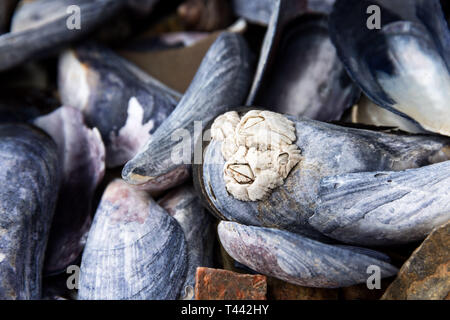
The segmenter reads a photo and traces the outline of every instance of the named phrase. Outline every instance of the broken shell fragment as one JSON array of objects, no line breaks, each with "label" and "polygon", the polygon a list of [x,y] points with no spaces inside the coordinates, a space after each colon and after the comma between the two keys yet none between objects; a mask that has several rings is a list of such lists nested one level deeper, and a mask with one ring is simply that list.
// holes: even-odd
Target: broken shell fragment
[{"label": "broken shell fragment", "polygon": [[182,186],[169,193],[157,203],[168,212],[180,225],[183,230],[187,244],[187,250],[188,254],[187,259],[188,266],[187,271],[186,280],[180,295],[180,299],[187,300],[192,300],[194,296],[195,279],[197,267],[213,267],[213,246],[215,238],[212,217],[202,205],[192,186]]},{"label": "broken shell fragment", "polygon": [[187,246],[183,231],[178,223],[163,209],[151,199],[145,191],[141,191],[121,180],[116,180],[109,184],[103,195],[92,225],[83,254],[80,273],[79,299],[85,300],[110,299],[117,300],[176,299],[181,291],[185,280],[187,268]]},{"label": "broken shell fragment", "polygon": [[20,299],[41,299],[41,284],[45,250],[56,203],[60,178],[60,169],[57,149],[55,143],[42,131],[26,125],[0,125],[0,270],[0,299]]},{"label": "broken shell fragment", "polygon": [[[446,137],[427,135],[409,135],[397,133],[387,133],[339,126],[307,119],[297,119],[287,116],[295,125],[296,145],[300,151],[300,160],[287,176],[282,185],[273,189],[268,197],[256,202],[241,201],[228,193],[223,172],[226,161],[223,156],[222,149],[224,142],[213,140],[205,147],[203,162],[194,172],[194,178],[210,210],[220,219],[235,221],[248,225],[271,227],[275,227],[321,239],[323,235],[310,225],[308,219],[313,215],[317,203],[320,181],[325,177],[349,173],[379,171],[399,171],[412,168],[417,168],[450,159],[448,151],[450,140]],[[249,183],[252,177],[246,167],[230,167],[247,178]],[[240,165],[248,163],[240,162]]]},{"label": "broken shell fragment", "polygon": [[[350,75],[368,97],[378,105],[414,120],[426,130],[450,136],[450,108],[448,102],[450,98],[450,32],[444,17],[439,0],[415,0],[400,2],[381,0],[370,1],[350,0],[337,0],[330,17],[330,25],[331,37],[340,57]],[[367,27],[367,9],[371,4],[379,7],[383,23],[380,29]]]},{"label": "broken shell fragment", "polygon": [[238,223],[221,221],[218,227],[218,232],[220,240],[225,249],[232,258],[239,262],[260,273],[280,279],[294,284],[311,287],[330,288],[344,287],[367,281],[367,271],[369,266],[377,266],[380,270],[380,274],[382,278],[393,276],[397,273],[397,269],[389,263],[389,258],[381,253],[363,248],[325,244],[290,232],[274,229],[242,225]]},{"label": "broken shell fragment", "polygon": [[[180,167],[192,164],[195,142],[201,132],[195,132],[196,125],[202,131],[208,122],[218,115],[243,102],[250,85],[250,53],[244,38],[238,34],[223,32],[210,48],[189,88],[173,112],[155,132],[141,151],[125,165],[122,174],[123,179],[132,184],[142,184],[166,174]],[[184,151],[182,157],[175,154],[180,148]]]},{"label": "broken shell fragment", "polygon": [[106,149],[106,167],[116,167],[124,164],[133,157],[174,109],[179,95],[163,85],[108,49],[100,46],[88,44],[66,52],[62,54],[59,64],[59,88],[63,104],[78,108],[82,111],[89,126],[98,128],[102,136]]},{"label": "broken shell fragment", "polygon": [[100,134],[97,129],[89,129],[84,125],[82,114],[78,109],[63,106],[48,115],[40,117],[34,120],[34,124],[48,133],[54,140],[58,146],[59,158],[62,164],[62,178],[60,191],[47,247],[45,262],[45,272],[51,274],[64,271],[66,267],[74,263],[81,253],[92,221],[91,214],[91,203],[96,188],[104,176],[105,164],[105,149]]},{"label": "broken shell fragment", "polygon": [[314,214],[309,220],[312,226],[329,237],[348,243],[360,245],[395,245],[422,240],[436,227],[450,220],[450,160],[418,168],[395,172],[371,172],[355,173],[325,178],[321,181],[318,194],[319,203]]}]

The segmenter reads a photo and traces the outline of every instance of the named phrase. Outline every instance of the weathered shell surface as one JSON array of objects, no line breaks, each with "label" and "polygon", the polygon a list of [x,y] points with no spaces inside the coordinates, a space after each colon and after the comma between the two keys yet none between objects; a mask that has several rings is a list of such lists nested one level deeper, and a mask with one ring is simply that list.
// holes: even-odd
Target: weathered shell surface
[{"label": "weathered shell surface", "polygon": [[63,103],[82,110],[88,124],[99,129],[106,147],[106,163],[108,167],[114,167],[122,165],[133,157],[175,108],[179,95],[147,75],[131,64],[104,47],[88,44],[66,52],[61,56],[59,70],[59,87]]},{"label": "weathered shell surface", "polygon": [[57,149],[55,143],[41,131],[25,125],[0,125],[0,274],[0,299],[41,299],[41,281],[45,250],[58,194],[60,169]]},{"label": "weathered shell surface", "polygon": [[121,299],[139,300],[146,299],[176,299],[181,291],[185,280],[187,269],[187,246],[183,231],[175,219],[171,217],[143,191],[137,189],[120,180],[114,180],[106,189],[94,219],[83,254],[80,275],[79,299]]},{"label": "weathered shell surface", "polygon": [[205,150],[203,167],[200,176],[196,175],[196,179],[201,179],[202,188],[212,211],[219,217],[225,220],[237,221],[244,224],[280,228],[314,237],[318,234],[309,224],[308,219],[313,215],[316,204],[320,180],[324,177],[347,173],[391,170],[395,171],[419,167],[433,163],[444,161],[449,159],[448,149],[450,144],[450,140],[445,137],[421,135],[407,135],[393,134],[343,127],[306,119],[297,119],[290,117],[295,122],[297,139],[296,144],[301,152],[301,159],[299,164],[292,170],[282,186],[273,190],[269,198],[256,202],[247,202],[236,200],[226,190],[223,175],[223,166],[225,162],[221,152],[222,143],[212,140]]},{"label": "weathered shell surface", "polygon": [[63,106],[48,115],[37,118],[33,123],[49,134],[57,144],[62,166],[62,177],[61,186],[46,253],[45,269],[48,274],[62,271],[79,257],[84,246],[91,222],[91,202],[96,188],[104,176],[105,164],[105,149],[99,133],[97,129],[90,130],[84,125],[82,115],[78,109]]},{"label": "weathered shell surface", "polygon": [[194,145],[199,134],[210,120],[234,106],[244,102],[250,83],[250,53],[244,38],[238,34],[223,32],[209,49],[192,83],[175,110],[158,129],[140,152],[124,166],[122,177],[128,182],[134,184],[142,184],[158,177],[169,173],[177,168],[191,164],[194,153]]},{"label": "weathered shell surface", "polygon": [[158,202],[171,216],[177,220],[184,232],[187,244],[188,254],[187,260],[188,264],[186,279],[183,289],[180,295],[181,299],[194,299],[195,278],[197,267],[213,267],[213,249],[215,237],[213,227],[212,217],[202,205],[192,186],[182,186],[168,194]]},{"label": "weathered shell surface", "polygon": [[292,233],[280,230],[242,225],[234,222],[221,222],[218,227],[218,232],[222,245],[232,258],[258,272],[271,276],[299,285],[313,287],[331,288],[348,286],[368,281],[368,267],[373,265],[379,267],[382,278],[392,276],[397,273],[397,269],[389,263],[389,258],[378,252],[357,247],[329,245]]},{"label": "weathered shell surface", "polygon": [[328,236],[344,242],[360,245],[387,245],[400,244],[422,240],[436,227],[450,220],[450,161],[446,161],[419,168],[396,172],[373,172],[355,173],[324,178],[320,183],[319,194],[319,203],[314,214],[309,220],[310,224],[320,231]]},{"label": "weathered shell surface", "polygon": [[[29,59],[43,55],[60,46],[66,45],[71,41],[77,40],[91,31],[97,26],[118,12],[125,4],[123,0],[37,0],[33,1],[23,1],[23,3],[16,12],[13,19],[11,32],[0,36],[0,70],[4,70],[9,69],[22,63]],[[67,9],[70,5],[77,5],[80,9],[80,14],[82,18],[82,24],[79,30],[69,30],[67,26],[67,22],[70,16]]]}]

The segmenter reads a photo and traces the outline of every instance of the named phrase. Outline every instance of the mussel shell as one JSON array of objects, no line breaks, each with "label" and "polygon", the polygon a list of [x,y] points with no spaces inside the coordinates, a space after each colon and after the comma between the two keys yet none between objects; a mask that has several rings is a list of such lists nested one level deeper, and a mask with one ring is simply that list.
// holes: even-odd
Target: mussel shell
[{"label": "mussel shell", "polygon": [[[426,129],[446,135],[450,134],[448,121],[450,112],[447,105],[450,82],[450,33],[438,0],[422,1],[423,0],[396,1],[378,0],[374,1],[344,0],[337,0],[330,18],[330,35],[339,55],[351,77],[362,89],[366,95],[378,105],[399,114],[413,119]],[[366,10],[370,5],[377,5],[381,11],[381,30],[367,28],[368,15]]]},{"label": "mussel shell", "polygon": [[183,231],[175,219],[151,199],[145,191],[140,191],[121,180],[114,180],[106,189],[96,213],[83,254],[80,273],[79,299],[87,300],[108,299],[118,300],[127,299],[133,300],[158,299],[176,299],[181,291],[185,280],[187,268],[187,246]]},{"label": "mussel shell", "polygon": [[63,103],[82,110],[88,125],[99,129],[106,148],[106,166],[115,167],[122,165],[132,158],[170,114],[176,106],[179,94],[166,87],[105,47],[92,44],[86,44],[65,53],[61,56],[59,70],[59,87]]},{"label": "mussel shell", "polygon": [[45,260],[45,272],[49,274],[61,272],[68,266],[74,263],[81,253],[92,221],[91,214],[91,205],[96,188],[104,176],[105,166],[105,149],[99,133],[97,129],[88,129],[83,122],[82,114],[78,109],[63,106],[48,115],[37,118],[33,123],[49,134],[57,144],[59,153],[59,158],[62,164],[62,178],[60,191],[48,243]]},{"label": "mussel shell", "polygon": [[222,221],[217,228],[220,240],[225,249],[234,259],[256,271],[294,284],[311,287],[332,288],[343,287],[366,282],[369,276],[367,272],[369,266],[376,266],[380,268],[380,274],[382,278],[392,276],[397,273],[397,269],[389,263],[389,258],[381,253],[374,251],[356,247],[331,245],[322,243],[296,234],[281,230],[243,225],[235,222],[228,222]]},{"label": "mussel shell", "polygon": [[39,130],[26,125],[0,125],[0,270],[0,299],[41,299],[41,284],[45,250],[56,203],[60,179],[60,167],[57,148],[54,142],[44,133]]},{"label": "mussel shell", "polygon": [[[208,51],[189,88],[173,112],[158,129],[139,153],[125,165],[122,174],[124,180],[133,184],[142,184],[169,173],[177,168],[191,164],[194,153],[194,146],[196,138],[195,133],[200,134],[198,129],[202,130],[211,119],[235,106],[243,102],[247,94],[250,83],[251,66],[250,53],[244,38],[238,34],[223,32],[217,39]],[[174,150],[181,145],[189,150],[188,163],[176,163],[172,158]],[[181,130],[188,136],[180,143],[173,135]]]},{"label": "mussel shell", "polygon": [[450,144],[449,138],[437,136],[395,134],[344,127],[312,120],[287,117],[295,123],[297,139],[295,143],[300,148],[302,160],[293,168],[283,185],[273,190],[267,199],[254,202],[248,202],[237,200],[226,191],[223,173],[224,159],[221,152],[221,142],[211,140],[204,153],[203,164],[194,176],[210,208],[220,219],[235,221],[248,225],[271,227],[279,228],[311,237],[321,239],[321,234],[309,225],[308,219],[314,214],[320,181],[324,177],[347,173],[392,170],[396,171],[411,168],[415,168],[449,159],[448,149]]},{"label": "mussel shell", "polygon": [[232,7],[235,14],[242,17],[251,22],[265,26],[269,25],[274,12],[278,12],[278,7],[286,5],[281,2],[289,3],[287,2],[296,2],[302,6],[302,12],[309,14],[329,14],[331,11],[335,0],[300,0],[296,1],[284,0],[232,0]]},{"label": "mussel shell", "polygon": [[336,120],[340,119],[345,110],[356,102],[360,94],[359,88],[351,81],[338,57],[328,34],[328,25],[326,16],[316,16],[304,15],[291,21],[283,30],[278,39],[277,48],[267,59],[271,60],[271,67],[267,69],[251,104],[267,108],[281,113],[307,117],[311,119],[326,121]]},{"label": "mussel shell", "polygon": [[312,10],[308,10],[309,2],[280,1],[275,4],[275,9],[266,34],[261,52],[256,74],[246,104],[267,108],[277,112],[300,116],[305,116],[313,119],[326,121],[339,119],[345,110],[353,105],[359,97],[360,91],[358,87],[352,83],[338,57],[335,49],[329,38],[327,16],[322,14],[311,14]]},{"label": "mussel shell", "polygon": [[[194,77],[202,61],[208,50],[220,34],[220,32],[205,32],[183,31],[181,32],[170,32],[157,35],[146,34],[131,41],[119,50],[119,54],[127,59],[149,74],[153,76],[171,88],[182,93],[186,92]],[[247,23],[243,20],[238,20],[226,30],[235,33],[244,34],[247,30]]]},{"label": "mussel shell", "polygon": [[351,119],[353,123],[358,123],[382,127],[390,127],[411,133],[427,133],[424,129],[414,121],[398,115],[384,108],[378,106],[365,96],[363,95],[357,105],[354,106],[352,110]]},{"label": "mussel shell", "polygon": [[186,300],[194,298],[195,276],[198,267],[213,267],[213,249],[215,237],[212,217],[202,205],[192,186],[186,185],[178,188],[164,196],[158,203],[164,209],[178,222],[183,230],[187,243],[188,257],[187,259],[188,265],[186,280],[179,298]]},{"label": "mussel shell", "polygon": [[231,0],[233,10],[236,15],[244,18],[250,22],[259,24],[264,25],[268,25],[273,9],[274,11],[275,2],[272,0]]},{"label": "mussel shell", "polygon": [[9,27],[10,20],[12,12],[13,11],[16,4],[17,4],[18,0],[2,0],[4,1],[0,1],[0,34],[1,34],[8,31]]},{"label": "mussel shell", "polygon": [[[330,237],[348,243],[360,245],[395,245],[422,240],[436,227],[450,220],[450,161],[447,161],[419,168],[396,172],[373,172],[355,173],[324,178],[320,183],[319,192],[319,202],[314,215],[309,220],[310,224],[323,233]],[[450,155],[450,147],[446,150]]]},{"label": "mussel shell", "polygon": [[[11,32],[0,36],[0,70],[6,70],[18,65],[29,59],[39,57],[50,53],[54,50],[82,37],[106,20],[118,12],[125,2],[121,0],[98,0],[94,1],[88,0],[36,0],[23,2],[13,18],[12,28]],[[80,9],[82,19],[81,29],[69,30],[67,26],[67,21],[70,16],[66,9],[72,5],[77,5]]]}]

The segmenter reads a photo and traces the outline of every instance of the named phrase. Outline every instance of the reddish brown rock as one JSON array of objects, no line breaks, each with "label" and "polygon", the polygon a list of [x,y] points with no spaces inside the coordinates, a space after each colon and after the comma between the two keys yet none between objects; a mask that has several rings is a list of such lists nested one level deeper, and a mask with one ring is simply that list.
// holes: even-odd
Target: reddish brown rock
[{"label": "reddish brown rock", "polygon": [[397,277],[386,291],[382,298],[383,300],[393,299],[440,300],[448,298],[450,291],[450,221],[444,225],[434,230],[427,238],[413,253],[400,270]]},{"label": "reddish brown rock", "polygon": [[268,283],[268,291],[267,296],[269,300],[337,300],[339,291],[338,289],[330,289],[316,288],[306,287],[300,286],[285,282],[281,280],[274,278],[269,277],[267,281]]},{"label": "reddish brown rock", "polygon": [[239,274],[231,271],[201,267],[199,267],[196,274],[195,295],[195,300],[265,300],[266,298],[267,286],[266,277],[262,275],[253,275]]}]

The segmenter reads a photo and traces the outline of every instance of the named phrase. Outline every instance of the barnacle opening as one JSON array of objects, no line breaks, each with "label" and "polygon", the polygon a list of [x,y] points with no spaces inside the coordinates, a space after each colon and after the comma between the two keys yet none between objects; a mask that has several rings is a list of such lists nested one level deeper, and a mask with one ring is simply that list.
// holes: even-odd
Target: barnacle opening
[{"label": "barnacle opening", "polygon": [[221,152],[226,162],[223,169],[226,190],[237,199],[245,201],[257,201],[266,198],[272,190],[281,185],[290,172],[300,160],[300,151],[294,143],[296,137],[294,123],[281,114],[265,111],[252,110],[246,113],[241,119],[236,111],[226,113],[216,118],[212,126],[212,139],[222,142]]}]

